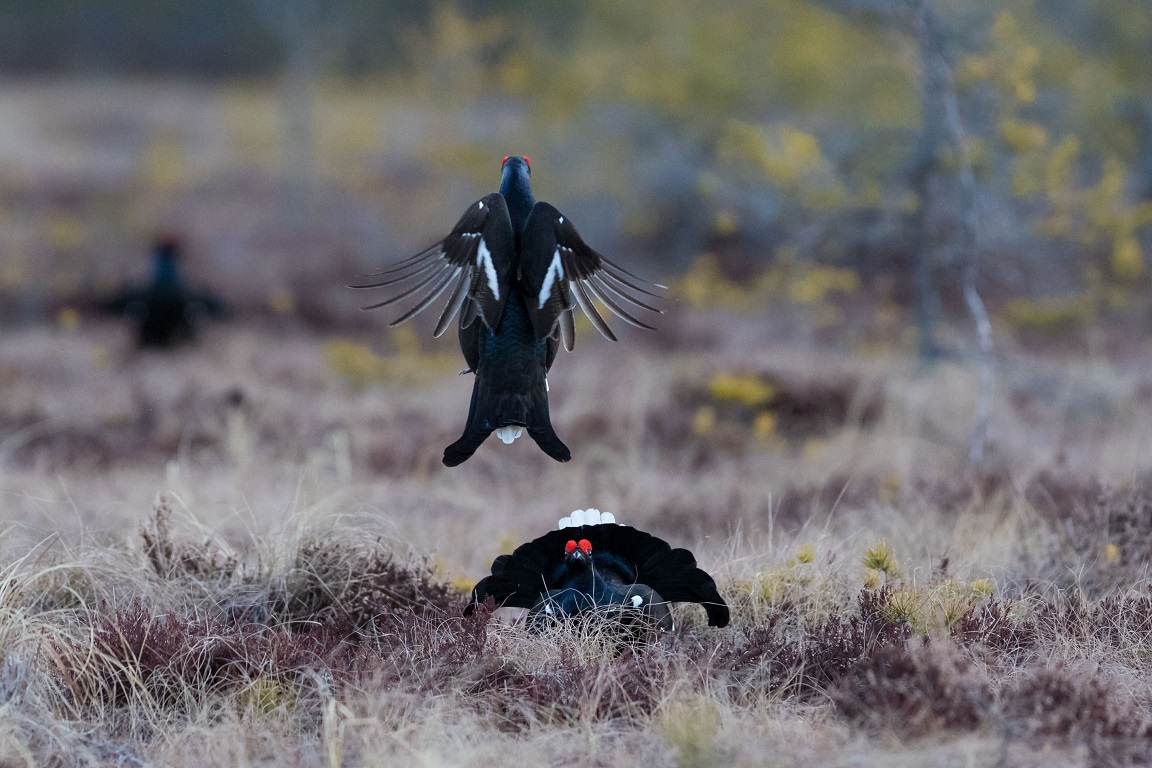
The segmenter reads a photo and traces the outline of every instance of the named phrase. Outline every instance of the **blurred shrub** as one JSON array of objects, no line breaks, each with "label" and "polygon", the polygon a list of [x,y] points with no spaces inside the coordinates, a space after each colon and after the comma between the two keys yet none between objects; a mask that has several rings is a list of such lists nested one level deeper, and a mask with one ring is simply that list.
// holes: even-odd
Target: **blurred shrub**
[{"label": "blurred shrub", "polygon": [[379,354],[367,345],[344,338],[326,339],[321,346],[327,367],[354,387],[361,388],[374,384],[393,384],[405,386],[417,386],[456,370],[459,366],[458,356],[445,353],[422,353],[419,340],[412,329],[404,327],[394,330],[391,336],[392,345],[397,353],[387,356]]},{"label": "blurred shrub", "polygon": [[1082,480],[1057,470],[1046,470],[1035,477],[1025,489],[1025,497],[1046,524],[1052,537],[1052,544],[1039,564],[1042,577],[1049,577],[1066,586],[1075,585],[1091,594],[1102,594],[1116,585],[1129,584],[1144,578],[1152,564],[1152,478],[1145,476],[1136,478],[1126,485],[1107,485],[1096,479]]},{"label": "blurred shrub", "polygon": [[1090,326],[1095,316],[1095,311],[1090,297],[1083,294],[1040,298],[1018,298],[1010,300],[1006,305],[1004,311],[1004,318],[1011,328],[1019,333],[1050,337],[1057,337],[1083,331]]},{"label": "blurred shrub", "polygon": [[386,360],[367,346],[345,339],[333,339],[323,342],[323,352],[328,368],[354,385],[362,387],[370,383],[382,381],[386,377],[389,367]]},{"label": "blurred shrub", "polygon": [[749,375],[737,375],[724,372],[717,372],[710,380],[708,386],[709,393],[714,400],[722,402],[731,401],[752,408],[762,407],[768,405],[775,395],[775,390],[771,385],[757,377]]},{"label": "blurred shrub", "polygon": [[705,253],[696,258],[687,272],[672,284],[673,294],[699,310],[718,309],[740,312],[758,311],[782,300],[801,305],[817,305],[829,300],[833,294],[850,295],[857,292],[861,286],[860,276],[853,269],[828,266],[808,261],[797,261],[793,248],[785,247],[779,251],[773,263],[745,279],[737,280],[725,275],[715,254]]},{"label": "blurred shrub", "polygon": [[947,729],[970,731],[976,729],[991,715],[994,701],[993,689],[985,673],[952,645],[933,645],[909,647],[885,646],[865,658],[832,691],[832,700],[841,715],[865,728],[890,730],[905,737],[921,736]]},{"label": "blurred shrub", "polygon": [[783,438],[798,440],[826,436],[848,425],[866,426],[875,423],[883,413],[883,400],[881,392],[864,388],[860,380],[852,374],[798,376],[782,372],[717,371],[704,382],[681,383],[675,394],[682,407],[695,414],[692,423],[693,432],[700,436],[714,435],[718,428],[733,427],[767,442]]},{"label": "blurred shrub", "polygon": [[299,547],[294,565],[284,580],[282,588],[274,591],[270,599],[273,615],[278,622],[299,627],[318,622],[348,627],[360,634],[373,637],[395,630],[413,616],[433,615],[443,617],[461,615],[466,600],[463,594],[438,578],[427,564],[405,562],[399,559],[380,541],[346,541],[318,538],[303,542]]},{"label": "blurred shrub", "polygon": [[154,573],[162,579],[188,578],[220,585],[228,584],[239,571],[239,561],[235,555],[222,550],[218,543],[211,539],[198,543],[194,543],[174,537],[171,530],[172,507],[167,498],[162,495],[154,506],[149,520],[140,530],[144,553]]}]

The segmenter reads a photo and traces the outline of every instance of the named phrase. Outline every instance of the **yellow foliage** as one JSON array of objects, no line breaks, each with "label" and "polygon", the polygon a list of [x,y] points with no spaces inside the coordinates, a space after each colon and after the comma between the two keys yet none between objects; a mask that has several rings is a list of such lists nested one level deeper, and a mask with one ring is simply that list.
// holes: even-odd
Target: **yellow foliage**
[{"label": "yellow foliage", "polygon": [[757,407],[767,405],[775,394],[774,388],[769,384],[752,375],[740,376],[719,372],[714,375],[709,383],[709,391],[712,397],[721,401],[727,400],[737,402],[752,407]]},{"label": "yellow foliage", "polygon": [[146,184],[159,189],[172,189],[186,180],[187,172],[184,148],[178,136],[169,133],[161,135],[152,140],[144,151],[140,161],[141,174]]},{"label": "yellow foliage", "polygon": [[887,620],[895,622],[904,621],[911,625],[918,631],[922,632],[925,624],[924,612],[926,600],[926,596],[913,588],[901,586],[890,593],[881,608],[881,612]]},{"label": "yellow foliage", "polygon": [[[815,570],[804,566],[811,565],[812,559],[802,560],[799,554],[797,560],[789,561],[785,567],[757,574],[753,587],[753,595],[771,604],[778,605],[795,597],[796,593],[811,585],[815,579]],[[814,558],[814,549],[810,547],[801,548],[802,555]]]},{"label": "yellow foliage", "polygon": [[972,54],[964,58],[957,69],[956,74],[957,84],[964,88],[969,88],[978,82],[990,80],[993,72],[993,62],[989,56]]},{"label": "yellow foliage", "polygon": [[884,187],[880,182],[874,179],[866,179],[862,181],[857,193],[854,204],[857,208],[866,209],[879,207],[883,201],[884,197]]},{"label": "yellow foliage", "polygon": [[731,211],[721,211],[716,214],[713,223],[713,231],[720,235],[732,235],[738,231],[738,220],[736,214]]},{"label": "yellow foliage", "polygon": [[83,222],[75,216],[63,213],[55,213],[48,218],[46,229],[47,239],[54,248],[61,249],[70,249],[78,247],[83,242],[84,232]]},{"label": "yellow foliage", "polygon": [[969,584],[949,579],[930,586],[927,590],[922,626],[916,628],[924,634],[934,630],[949,630],[981,600],[991,595],[993,591],[992,582],[987,579],[977,579]]},{"label": "yellow foliage", "polygon": [[453,4],[443,4],[438,6],[433,14],[429,32],[419,44],[424,53],[424,66],[421,71],[426,80],[422,84],[426,94],[453,99],[467,98],[484,91],[489,72],[483,61],[488,52],[504,41],[504,25],[502,19],[494,17],[473,20]]},{"label": "yellow foliage", "polygon": [[988,596],[993,596],[995,589],[994,584],[990,579],[984,578],[974,579],[970,584],[972,590],[981,595]]},{"label": "yellow foliage", "polygon": [[778,437],[777,432],[777,415],[769,411],[764,411],[757,414],[753,421],[753,433],[758,440],[772,442]]},{"label": "yellow foliage", "polygon": [[782,246],[777,252],[777,259],[752,280],[737,282],[724,276],[714,255],[709,253],[700,255],[685,274],[673,283],[673,293],[697,310],[705,310],[719,307],[733,311],[749,312],[762,308],[774,299],[781,298],[813,308],[813,317],[818,327],[835,326],[843,319],[836,306],[822,304],[834,293],[854,293],[860,289],[860,279],[853,269],[825,266],[808,262],[797,262],[794,247]]},{"label": "yellow foliage", "polygon": [[[1055,237],[1074,237],[1083,244],[1109,250],[1111,275],[1121,281],[1130,282],[1137,280],[1144,272],[1142,249],[1137,234],[1139,229],[1152,223],[1152,203],[1131,204],[1126,195],[1127,168],[1117,157],[1106,157],[1100,178],[1092,187],[1076,188],[1075,173],[1080,150],[1079,140],[1070,136],[1064,138],[1051,152],[1044,171],[1044,187],[1051,213],[1039,226],[1040,233]],[[1036,188],[1031,178],[1025,179],[1022,167],[1020,177],[1014,179],[1014,191],[1030,193]]]},{"label": "yellow foliage", "polygon": [[456,575],[449,578],[449,585],[457,591],[466,594],[470,594],[475,584],[475,579],[465,576]]},{"label": "yellow foliage", "polygon": [[1045,175],[1045,189],[1050,200],[1055,202],[1063,198],[1071,187],[1073,174],[1080,151],[1080,142],[1076,137],[1071,135],[1063,138],[1055,148],[1050,158]]},{"label": "yellow foliage", "polygon": [[826,440],[814,437],[809,437],[804,441],[801,451],[801,456],[804,461],[809,462],[818,460],[823,454],[828,444]]},{"label": "yellow foliage", "polygon": [[715,409],[710,406],[703,406],[697,410],[694,415],[692,425],[693,433],[699,436],[704,436],[710,434],[714,431],[716,425],[717,417]]},{"label": "yellow foliage", "polygon": [[976,79],[990,81],[1002,95],[1017,104],[1030,104],[1036,100],[1035,71],[1040,59],[1038,47],[1024,41],[1017,18],[1007,11],[1001,11],[992,27],[992,48],[985,56],[971,57],[961,69],[965,79],[969,82]]},{"label": "yellow foliage", "polygon": [[501,64],[499,71],[499,81],[502,88],[510,93],[519,94],[524,94],[528,92],[532,83],[532,71],[533,63],[530,57],[523,51],[516,50]]},{"label": "yellow foliage", "polygon": [[1133,206],[1128,209],[1129,224],[1132,228],[1137,229],[1147,226],[1152,225],[1152,201],[1148,201]]},{"label": "yellow foliage", "polygon": [[884,540],[880,540],[877,544],[866,551],[863,560],[866,569],[883,573],[890,578],[896,577],[898,573],[898,568],[889,546]]},{"label": "yellow foliage", "polygon": [[323,349],[326,362],[330,369],[355,385],[362,386],[374,381],[378,381],[384,377],[387,367],[386,361],[366,346],[345,339],[335,339],[324,342]]},{"label": "yellow foliage", "polygon": [[1075,295],[1038,298],[1019,298],[1011,300],[1005,308],[1005,319],[1016,331],[1055,336],[1083,329],[1091,323],[1094,314],[1092,300],[1089,293]]},{"label": "yellow foliage", "polygon": [[798,551],[797,556],[797,561],[802,564],[810,564],[814,562],[815,554],[815,547],[811,545],[802,545]]},{"label": "yellow foliage", "polygon": [[1045,191],[1051,210],[1051,216],[1041,224],[1041,232],[1050,236],[1066,236],[1071,233],[1074,200],[1073,177],[1080,151],[1080,142],[1075,136],[1066,136],[1054,148],[1049,158],[1043,173]]},{"label": "yellow foliage", "polygon": [[391,328],[390,341],[397,352],[404,355],[416,355],[422,352],[422,346],[419,336],[413,327],[408,325],[402,325]]},{"label": "yellow foliage", "polygon": [[1033,197],[1042,194],[1045,189],[1045,176],[1047,159],[1039,153],[1033,153],[1016,159],[1013,164],[1010,186],[1012,195],[1016,197]]},{"label": "yellow foliage", "polygon": [[914,121],[915,91],[909,87],[912,75],[884,37],[844,16],[802,0],[747,0],[718,4],[687,3],[672,7],[658,0],[594,0],[582,35],[548,66],[537,66],[534,76],[550,78],[538,88],[555,102],[548,105],[551,111],[580,109],[590,101],[624,102],[658,110],[668,116],[707,123],[724,115],[749,114],[768,104],[784,101],[803,106],[819,105],[822,110],[832,110],[834,117],[864,120],[871,126],[907,127]]},{"label": "yellow foliage", "polygon": [[748,287],[726,278],[720,271],[718,262],[713,254],[705,253],[696,258],[688,271],[672,285],[673,292],[694,308],[702,310],[719,306],[731,309],[750,309],[759,304]]},{"label": "yellow foliage", "polygon": [[813,135],[786,123],[763,127],[738,120],[730,120],[717,145],[717,158],[720,163],[768,180],[787,194],[795,195],[807,207],[822,209],[834,208],[844,204],[847,194],[830,163],[823,156],[818,139]]},{"label": "yellow foliage", "polygon": [[689,700],[678,700],[662,705],[657,723],[657,730],[676,751],[678,765],[687,767],[720,765],[725,762],[726,752],[718,740],[722,719],[715,703],[704,695],[698,695]]},{"label": "yellow foliage", "polygon": [[1139,278],[1143,272],[1143,253],[1138,240],[1132,231],[1117,233],[1114,244],[1112,256],[1112,270],[1115,276],[1123,280],[1133,281]]},{"label": "yellow foliage", "polygon": [[1021,154],[1033,151],[1042,147],[1047,143],[1047,133],[1044,127],[1036,123],[1014,118],[1005,118],[999,122],[998,129],[1001,136],[1009,147],[1016,153]]},{"label": "yellow foliage", "polygon": [[379,355],[370,348],[347,339],[336,338],[327,340],[322,345],[325,360],[329,369],[355,386],[362,387],[376,383],[412,386],[451,372],[457,365],[455,356],[423,354],[402,350],[400,354],[388,356]]},{"label": "yellow foliage", "polygon": [[63,331],[70,332],[78,330],[81,324],[81,317],[79,313],[75,308],[69,307],[63,307],[57,314],[56,318],[58,327]]},{"label": "yellow foliage", "polygon": [[847,268],[828,267],[816,264],[806,263],[799,268],[795,277],[788,284],[788,295],[793,302],[808,304],[823,301],[830,292],[854,293],[860,288],[859,277],[854,270]]},{"label": "yellow foliage", "polygon": [[240,710],[254,709],[264,714],[268,714],[276,710],[283,710],[295,706],[295,697],[292,689],[273,677],[262,675],[254,680],[237,694],[237,703]]},{"label": "yellow foliage", "polygon": [[296,299],[291,289],[283,288],[272,293],[268,296],[267,301],[269,308],[275,312],[282,314],[292,312],[296,306]]},{"label": "yellow foliage", "polygon": [[819,168],[823,161],[821,150],[818,140],[812,135],[786,124],[782,124],[777,127],[777,138],[775,143],[779,151],[773,153],[764,158],[765,168],[769,175],[777,177],[784,183],[796,183],[802,178],[801,174],[813,171]]},{"label": "yellow foliage", "polygon": [[1109,564],[1115,564],[1119,559],[1119,549],[1117,545],[1113,543],[1108,543],[1105,548],[1105,561]]}]

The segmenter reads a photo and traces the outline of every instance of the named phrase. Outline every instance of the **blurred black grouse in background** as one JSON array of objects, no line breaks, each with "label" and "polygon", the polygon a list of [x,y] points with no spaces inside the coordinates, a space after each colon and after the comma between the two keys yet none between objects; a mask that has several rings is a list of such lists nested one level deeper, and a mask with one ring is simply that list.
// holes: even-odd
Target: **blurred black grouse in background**
[{"label": "blurred black grouse in background", "polygon": [[158,239],[154,246],[152,279],[146,286],[126,289],[106,305],[108,311],[126,316],[136,325],[138,346],[149,348],[172,348],[195,340],[200,319],[205,316],[220,317],[226,312],[223,302],[214,296],[192,291],[186,284],[179,269],[180,243],[178,238],[167,236]]},{"label": "blurred black grouse in background", "polygon": [[580,306],[603,336],[617,340],[594,304],[595,300],[633,326],[652,329],[620,304],[660,313],[642,297],[658,295],[648,289],[665,287],[647,283],[604,258],[584,242],[570,221],[551,205],[535,201],[530,186],[530,165],[528,157],[504,157],[500,190],[472,204],[447,236],[435,245],[379,273],[380,281],[355,288],[398,286],[398,294],[365,309],[378,308],[415,295],[414,305],[389,325],[401,324],[425,309],[447,290],[450,294],[433,333],[439,337],[459,312],[459,342],[469,369],[476,377],[464,436],[444,450],[444,464],[454,467],[467,460],[494,430],[504,443],[511,443],[525,429],[546,454],[559,461],[568,461],[572,454],[551,428],[546,378],[560,342],[571,352],[574,342],[573,308]]},{"label": "blurred black grouse in background", "polygon": [[677,602],[695,602],[704,606],[710,626],[725,627],[729,621],[729,610],[711,577],[697,566],[693,554],[685,549],[673,549],[665,541],[631,527],[616,524],[614,516],[593,509],[573,511],[571,517],[560,520],[560,528],[517,548],[512,555],[502,555],[493,562],[491,575],[477,583],[464,615],[468,615],[490,595],[499,607],[529,608],[529,627],[540,628],[552,617],[574,616],[598,608],[619,606],[621,623],[640,623],[665,631],[675,627],[667,604]]}]

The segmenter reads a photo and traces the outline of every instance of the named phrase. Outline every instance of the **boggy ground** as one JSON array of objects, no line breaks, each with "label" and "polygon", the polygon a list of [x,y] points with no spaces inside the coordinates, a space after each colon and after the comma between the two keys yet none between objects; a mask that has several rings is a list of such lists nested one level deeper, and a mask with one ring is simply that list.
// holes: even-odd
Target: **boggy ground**
[{"label": "boggy ground", "polygon": [[[551,377],[555,423],[576,458],[556,465],[527,442],[485,445],[465,466],[447,471],[438,458],[463,425],[469,388],[451,342],[422,346],[418,334],[335,337],[259,322],[213,328],[199,347],[176,355],[135,354],[116,324],[6,331],[0,355],[0,515],[6,522],[0,598],[0,754],[5,765],[787,765],[1114,765],[1152,762],[1152,604],[1147,571],[1152,533],[1152,476],[1146,475],[1152,377],[1146,356],[1112,360],[1002,353],[988,468],[975,474],[965,464],[975,372],[950,361],[924,371],[898,352],[865,355],[782,347],[766,318],[673,313],[660,335],[627,335],[615,346],[581,332],[576,354],[561,356]],[[467,591],[496,555],[545,531],[571,509],[596,506],[696,553],[734,609],[728,629],[707,628],[697,607],[681,606],[676,633],[651,647],[627,647],[595,621],[534,636],[483,609],[468,621],[459,616]]]}]

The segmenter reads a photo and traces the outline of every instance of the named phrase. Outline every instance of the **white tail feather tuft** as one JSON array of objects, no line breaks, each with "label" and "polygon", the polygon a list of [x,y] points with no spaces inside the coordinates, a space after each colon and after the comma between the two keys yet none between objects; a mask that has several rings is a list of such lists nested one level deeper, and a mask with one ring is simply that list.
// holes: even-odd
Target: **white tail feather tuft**
[{"label": "white tail feather tuft", "polygon": [[611,513],[604,513],[595,508],[591,508],[586,510],[574,510],[570,516],[561,518],[558,522],[558,529],[562,529],[574,527],[609,524],[617,524],[615,516]]}]

